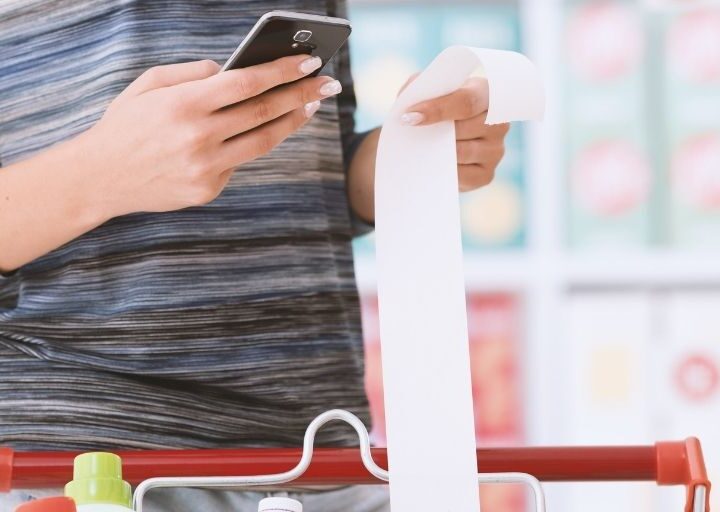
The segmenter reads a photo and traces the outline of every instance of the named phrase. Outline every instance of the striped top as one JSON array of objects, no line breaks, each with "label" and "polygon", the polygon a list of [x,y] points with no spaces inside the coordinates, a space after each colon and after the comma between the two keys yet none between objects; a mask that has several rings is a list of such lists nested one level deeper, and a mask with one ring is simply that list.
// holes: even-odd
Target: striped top
[{"label": "striped top", "polygon": [[[159,214],[134,214],[114,219],[0,279],[0,444],[27,450],[63,450],[298,445],[311,418],[330,408],[346,408],[367,419],[360,320],[351,251],[352,225],[346,196],[343,160],[357,143],[352,124],[354,101],[345,50],[324,71],[344,81],[345,91],[337,100],[325,100],[313,120],[268,155],[241,167],[218,199],[206,206]],[[78,134],[97,121],[110,101],[149,66],[209,58],[223,63],[261,14],[274,9],[343,16],[344,4],[330,0],[5,0],[0,3],[0,161],[6,166]],[[318,439],[327,445],[353,442],[354,434],[344,425],[328,425]]]}]

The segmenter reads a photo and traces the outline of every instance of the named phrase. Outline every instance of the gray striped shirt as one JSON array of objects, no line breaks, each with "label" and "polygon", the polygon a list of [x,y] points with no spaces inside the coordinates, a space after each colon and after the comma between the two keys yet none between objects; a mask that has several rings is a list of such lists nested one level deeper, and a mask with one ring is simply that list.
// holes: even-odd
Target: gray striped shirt
[{"label": "gray striped shirt", "polygon": [[[159,214],[134,214],[114,219],[0,279],[0,444],[26,449],[93,449],[291,445],[300,443],[306,425],[316,414],[335,407],[350,409],[367,421],[360,322],[351,251],[352,225],[346,197],[343,152],[347,158],[358,138],[352,133],[353,98],[346,50],[325,70],[343,80],[346,90],[338,100],[326,100],[313,120],[268,155],[239,168],[220,197],[207,206]],[[313,0],[5,0],[0,3],[0,161],[7,166],[91,127],[114,97],[149,66],[208,58],[223,62],[261,14],[276,9],[342,16],[343,4]],[[344,426],[329,426],[321,437],[321,443],[347,443],[354,437]]]}]

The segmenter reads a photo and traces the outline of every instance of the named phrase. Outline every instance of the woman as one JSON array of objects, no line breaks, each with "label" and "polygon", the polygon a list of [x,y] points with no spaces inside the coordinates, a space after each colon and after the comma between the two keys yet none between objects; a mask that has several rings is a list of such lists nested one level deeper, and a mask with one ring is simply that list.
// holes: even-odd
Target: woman
[{"label": "woman", "polygon": [[[344,16],[344,4],[334,1],[298,0],[276,1],[235,0],[191,1],[10,0],[0,4],[0,359],[0,443],[21,450],[96,450],[299,445],[309,420],[329,408],[346,408],[368,421],[359,312],[350,245],[353,232],[372,229],[374,163],[378,132],[353,134],[354,100],[346,48],[325,69],[329,76],[298,80],[320,65],[305,55],[218,74],[219,66],[262,14],[277,9]],[[468,190],[488,183],[501,156],[507,126],[486,127],[487,85],[477,78],[455,93],[415,106],[403,118],[409,125],[456,120],[461,189]],[[150,495],[150,511],[251,510],[259,496],[195,490],[163,490]],[[303,496],[308,511],[387,510],[385,490],[349,488]],[[324,428],[318,442],[327,445],[354,444],[354,432],[340,424]],[[0,498],[3,511],[32,496],[17,492]],[[59,490],[43,490],[31,495],[56,494]]]}]

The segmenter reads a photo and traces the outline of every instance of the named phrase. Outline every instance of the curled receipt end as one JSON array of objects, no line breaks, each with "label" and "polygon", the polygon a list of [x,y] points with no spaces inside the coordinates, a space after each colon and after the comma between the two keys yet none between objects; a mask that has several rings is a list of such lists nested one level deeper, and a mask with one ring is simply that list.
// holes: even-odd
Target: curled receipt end
[{"label": "curled receipt end", "polygon": [[391,507],[394,512],[479,511],[474,421],[467,326],[454,123],[444,122],[423,126],[407,126],[400,123],[400,116],[414,103],[452,93],[481,65],[489,84],[488,124],[541,119],[544,111],[544,94],[537,69],[525,56],[514,52],[453,46],[445,50],[399,95],[381,131],[376,162],[375,189],[376,246],[379,312],[390,479]]},{"label": "curled receipt end", "polygon": [[391,122],[408,107],[418,102],[451,93],[460,87],[469,76],[479,67],[483,67],[489,86],[489,106],[486,124],[494,124],[525,120],[541,120],[544,113],[544,91],[537,68],[527,57],[517,52],[459,46],[451,46],[440,53],[422,73],[403,91],[394,104],[390,118]]}]

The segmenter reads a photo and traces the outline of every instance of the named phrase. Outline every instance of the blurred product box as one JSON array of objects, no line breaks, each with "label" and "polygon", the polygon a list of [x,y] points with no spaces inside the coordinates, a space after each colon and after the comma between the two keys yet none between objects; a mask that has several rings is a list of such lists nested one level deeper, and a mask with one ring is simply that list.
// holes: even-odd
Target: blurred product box
[{"label": "blurred product box", "polygon": [[[501,2],[477,4],[464,2],[449,2],[438,5],[401,2],[359,2],[350,3],[350,14],[354,28],[350,46],[358,106],[355,123],[360,131],[381,125],[398,92],[409,76],[427,66],[434,57],[446,47],[456,44],[517,50],[520,46],[517,6],[510,2]],[[469,249],[485,249],[515,247],[525,245],[525,183],[523,173],[523,128],[515,125],[506,142],[506,156],[497,171],[495,183],[485,188],[462,196],[461,204],[464,245]],[[360,253],[372,251],[374,246],[373,234],[355,241],[355,248]]]},{"label": "blurred product box", "polygon": [[664,50],[665,132],[668,183],[670,188],[667,194],[669,202],[669,243],[682,247],[720,247],[720,5],[665,15],[663,22]]},{"label": "blurred product box", "polygon": [[509,294],[470,294],[467,299],[473,390],[475,409],[476,438],[478,445],[489,446],[513,446],[522,444],[524,440],[523,397],[522,354],[522,312],[519,298]]},{"label": "blurred product box", "polygon": [[[648,294],[639,292],[606,292],[595,291],[569,293],[565,305],[566,331],[565,344],[556,350],[563,362],[562,383],[563,394],[553,406],[556,410],[556,417],[562,418],[561,432],[564,442],[570,445],[606,444],[612,445],[647,444],[654,442],[649,406],[648,371],[653,332],[651,299]],[[613,483],[609,484],[579,484],[567,488],[565,510],[581,510],[585,512],[601,512],[627,510],[649,510],[655,488],[651,485]]]},{"label": "blurred product box", "polygon": [[565,50],[562,95],[565,120],[564,142],[569,194],[569,240],[572,247],[635,247],[648,245],[652,237],[653,189],[654,176],[646,125],[646,105],[645,27],[641,9],[636,3],[599,0],[587,2],[568,2],[565,8],[562,46]]},{"label": "blurred product box", "polygon": [[[682,291],[669,293],[658,299],[659,307],[658,317],[660,330],[658,342],[654,350],[652,370],[653,405],[655,422],[655,437],[659,439],[682,439],[694,435],[702,440],[710,481],[720,481],[720,438],[717,433],[720,422],[720,314],[720,290],[709,291],[687,292]],[[677,492],[664,507],[658,509],[663,511],[682,510],[682,496]],[[711,508],[720,507],[720,496],[711,494]]]}]

